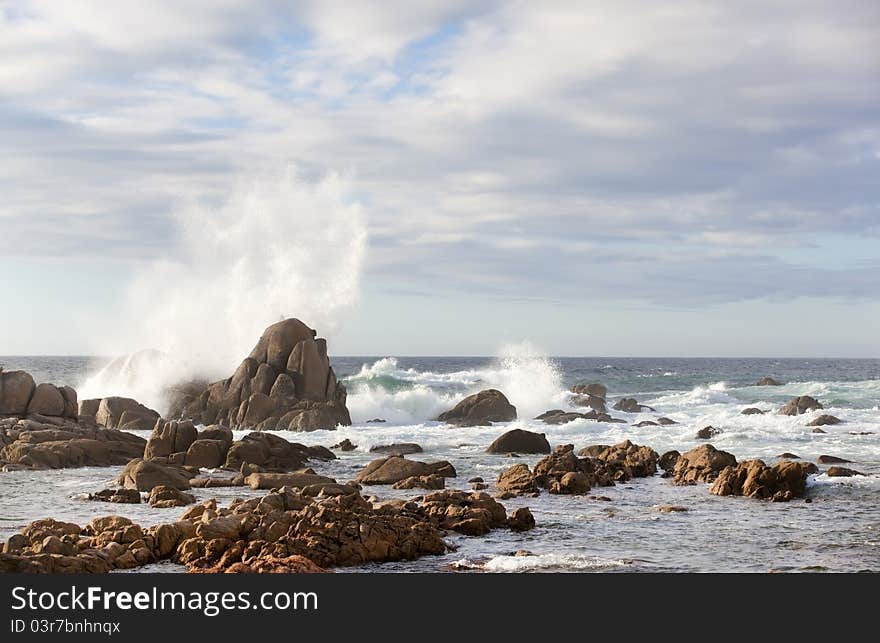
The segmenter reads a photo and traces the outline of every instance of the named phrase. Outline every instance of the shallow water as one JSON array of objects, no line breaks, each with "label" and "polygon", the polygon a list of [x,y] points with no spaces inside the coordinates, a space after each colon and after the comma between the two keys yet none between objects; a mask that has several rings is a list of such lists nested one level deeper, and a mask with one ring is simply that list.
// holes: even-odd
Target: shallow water
[{"label": "shallow water", "polygon": [[[343,481],[351,479],[371,457],[369,446],[394,442],[418,442],[426,451],[415,459],[452,461],[459,477],[447,480],[450,487],[468,489],[467,479],[480,475],[490,484],[502,469],[520,460],[532,466],[541,456],[514,458],[485,454],[485,446],[507,429],[517,427],[545,432],[551,444],[611,444],[628,439],[661,452],[674,448],[683,452],[703,442],[694,438],[697,429],[710,424],[722,430],[711,442],[743,459],[758,457],[770,462],[786,450],[813,461],[821,453],[847,457],[865,477],[828,479],[824,474],[810,478],[809,502],[774,503],[709,495],[708,486],[675,487],[660,476],[593,491],[611,499],[609,503],[584,497],[548,495],[503,501],[508,510],[529,505],[539,526],[523,535],[501,530],[480,538],[452,535],[447,539],[456,549],[443,556],[369,566],[339,571],[403,572],[456,570],[610,572],[668,571],[687,572],[845,571],[880,570],[880,360],[744,360],[548,359],[527,353],[492,360],[485,358],[334,358],[334,367],[347,381],[354,427],[308,433],[278,432],[294,442],[329,445],[348,437],[360,447],[330,463],[313,463],[313,468]],[[146,524],[175,519],[183,510],[87,502],[81,496],[110,484],[122,467],[12,473],[0,476],[0,537],[5,538],[33,519],[49,516],[83,523],[98,515],[117,513]],[[656,408],[656,413],[612,413],[630,424],[604,424],[582,420],[554,427],[526,419],[490,427],[453,428],[428,420],[466,394],[492,385],[506,392],[524,419],[549,408],[568,408],[567,386],[576,381],[602,381],[609,386],[609,401],[626,394]],[[827,434],[814,434],[806,424],[815,416],[741,415],[740,410],[750,405],[773,411],[794,395],[817,396],[844,424],[823,427]],[[198,499],[214,497],[222,502],[260,494],[243,488],[195,489]],[[66,378],[53,376],[50,357],[41,370],[56,382],[77,384],[77,367],[64,357]],[[679,425],[636,428],[631,424],[664,415],[679,421]],[[419,491],[399,491],[383,486],[365,490],[381,497],[415,497]],[[749,385],[766,374],[790,383],[780,387],[756,387]],[[28,368],[25,358],[0,358],[7,368]],[[659,513],[658,505],[684,505],[685,513]],[[150,566],[151,571],[177,571],[177,565]],[[536,556],[510,556],[516,550],[528,550]],[[376,416],[389,420],[383,424],[365,423]]]}]

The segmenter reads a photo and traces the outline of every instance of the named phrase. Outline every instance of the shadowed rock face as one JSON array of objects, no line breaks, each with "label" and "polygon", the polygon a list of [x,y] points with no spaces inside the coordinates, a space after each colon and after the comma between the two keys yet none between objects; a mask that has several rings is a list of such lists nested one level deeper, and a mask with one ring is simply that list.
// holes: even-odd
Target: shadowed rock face
[{"label": "shadowed rock face", "polygon": [[439,415],[436,420],[458,425],[485,425],[494,422],[504,422],[516,420],[516,409],[501,392],[495,389],[488,389],[467,397],[458,403],[454,408]]},{"label": "shadowed rock face", "polygon": [[326,340],[316,337],[316,332],[297,319],[288,319],[268,327],[248,357],[243,360],[231,377],[211,384],[200,391],[195,386],[181,387],[171,405],[169,416],[204,424],[223,424],[234,429],[245,429],[308,431],[320,429],[333,429],[338,425],[351,425],[351,420],[346,405],[346,389],[337,380],[328,358]]}]

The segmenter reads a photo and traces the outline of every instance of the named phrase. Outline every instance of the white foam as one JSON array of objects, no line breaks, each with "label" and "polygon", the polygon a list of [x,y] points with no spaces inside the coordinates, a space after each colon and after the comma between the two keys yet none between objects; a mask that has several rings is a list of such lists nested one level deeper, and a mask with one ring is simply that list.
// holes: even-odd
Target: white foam
[{"label": "white foam", "polygon": [[462,559],[453,563],[454,566],[469,569],[481,569],[488,572],[505,573],[528,572],[548,572],[562,570],[580,571],[585,570],[596,570],[623,567],[631,565],[631,561],[620,559],[605,559],[597,557],[573,554],[560,554],[553,553],[528,556],[498,556],[485,561],[473,561],[466,559]]}]

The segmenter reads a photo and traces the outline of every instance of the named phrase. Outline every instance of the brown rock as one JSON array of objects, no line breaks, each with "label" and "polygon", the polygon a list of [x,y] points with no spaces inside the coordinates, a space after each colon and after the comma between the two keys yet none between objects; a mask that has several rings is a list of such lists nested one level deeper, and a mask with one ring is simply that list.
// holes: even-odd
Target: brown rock
[{"label": "brown rock", "polygon": [[756,407],[749,407],[740,412],[743,415],[756,415],[760,414],[762,415],[766,412]]},{"label": "brown rock", "polygon": [[192,476],[182,469],[177,467],[165,466],[138,458],[133,460],[127,465],[118,479],[118,483],[127,489],[136,489],[140,491],[151,491],[154,487],[162,485],[181,490],[190,490],[189,480]]},{"label": "brown rock", "polygon": [[671,475],[680,456],[680,452],[676,450],[672,450],[666,452],[661,455],[658,461],[658,465],[664,472],[663,477],[668,477]]},{"label": "brown rock", "polygon": [[245,484],[249,486],[253,489],[269,489],[285,487],[296,488],[300,488],[312,485],[330,483],[336,483],[335,479],[324,476],[307,473],[252,473],[245,478]]},{"label": "brown rock", "polygon": [[519,495],[529,494],[538,492],[538,488],[535,479],[527,465],[520,463],[501,471],[495,485],[501,492]]},{"label": "brown rock", "polygon": [[331,449],[337,449],[341,450],[345,452],[352,451],[357,449],[357,445],[356,445],[346,438],[340,442],[332,446],[331,445]]},{"label": "brown rock", "polygon": [[770,467],[766,465],[760,460],[750,460],[726,467],[720,472],[710,488],[710,492],[715,495],[733,495],[777,501],[787,501],[804,495],[806,488],[807,467],[800,463],[784,460]]},{"label": "brown rock", "polygon": [[391,486],[395,489],[412,489],[416,488],[436,490],[445,488],[445,478],[434,474],[424,476],[414,476],[406,478],[397,482]]},{"label": "brown rock", "polygon": [[550,445],[543,433],[536,433],[520,429],[514,429],[499,436],[487,449],[487,453],[550,453]]},{"label": "brown rock", "polygon": [[658,511],[662,513],[672,513],[687,512],[688,510],[686,507],[674,505],[662,505],[658,507]]},{"label": "brown rock", "polygon": [[613,409],[630,413],[638,413],[645,410],[654,411],[652,407],[645,405],[639,404],[635,398],[621,398],[613,407]]},{"label": "brown rock", "polygon": [[712,482],[725,467],[736,466],[736,458],[732,454],[715,449],[710,443],[695,448],[681,455],[678,459],[673,470],[674,484],[679,485],[695,484],[699,482]]},{"label": "brown rock", "polygon": [[22,416],[26,414],[29,403],[36,387],[32,376],[27,372],[18,370],[14,371],[0,371],[0,415],[13,415]]},{"label": "brown rock", "polygon": [[818,456],[817,461],[818,464],[841,464],[850,463],[851,461],[846,459],[835,456],[823,454]]},{"label": "brown rock", "polygon": [[713,426],[708,426],[699,430],[695,436],[699,439],[710,439],[721,432]]},{"label": "brown rock", "polygon": [[806,425],[812,427],[819,426],[834,425],[842,423],[842,420],[832,415],[824,414],[811,421]]},{"label": "brown rock", "polygon": [[46,416],[63,416],[65,411],[65,400],[60,390],[52,384],[44,383],[37,385],[28,404],[27,409],[27,414],[38,414]]},{"label": "brown rock", "polygon": [[535,527],[536,523],[534,517],[528,507],[521,507],[514,510],[508,518],[507,520],[507,524],[510,529],[514,531],[521,532],[530,530]]},{"label": "brown rock", "polygon": [[456,473],[450,462],[443,461],[432,463],[426,463],[410,460],[397,456],[390,457],[372,461],[354,478],[357,482],[368,485],[392,484],[413,476],[425,476],[433,474],[445,477],[455,477]]},{"label": "brown rock", "polygon": [[864,474],[855,470],[843,467],[837,466],[832,466],[827,469],[825,473],[829,477],[841,477],[864,476]]},{"label": "brown rock", "polygon": [[824,408],[822,404],[815,399],[809,396],[800,396],[794,398],[785,406],[779,411],[779,414],[792,416],[802,414],[814,410],[819,410]]},{"label": "brown rock", "polygon": [[453,424],[468,424],[484,422],[504,422],[516,420],[516,409],[499,390],[488,389],[467,397],[461,401],[452,409],[441,414],[436,420]]},{"label": "brown rock", "polygon": [[150,506],[156,508],[168,508],[184,506],[195,503],[196,499],[194,495],[184,492],[172,487],[161,485],[157,485],[151,491],[149,501]]},{"label": "brown rock", "polygon": [[222,440],[206,439],[197,439],[187,449],[184,461],[187,466],[212,469],[220,467],[224,464],[230,444]]},{"label": "brown rock", "polygon": [[401,456],[424,452],[421,446],[415,443],[394,443],[396,444],[382,445],[377,445],[373,446],[368,450],[372,453],[378,453]]},{"label": "brown rock", "polygon": [[126,504],[140,504],[141,500],[140,493],[134,489],[105,489],[94,494],[89,494],[88,499],[93,501],[121,503]]},{"label": "brown rock", "polygon": [[755,386],[781,386],[781,383],[771,377],[765,377],[756,382]]}]

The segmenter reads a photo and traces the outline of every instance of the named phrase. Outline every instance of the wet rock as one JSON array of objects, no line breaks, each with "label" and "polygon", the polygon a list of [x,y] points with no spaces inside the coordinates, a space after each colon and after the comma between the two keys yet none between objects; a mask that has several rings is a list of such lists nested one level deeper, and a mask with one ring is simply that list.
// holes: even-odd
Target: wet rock
[{"label": "wet rock", "polygon": [[816,434],[827,434],[827,431],[824,430],[820,428],[814,428],[811,432],[811,433]]},{"label": "wet rock", "polygon": [[229,427],[217,424],[214,424],[206,427],[197,433],[197,440],[218,440],[224,442],[228,445],[232,444],[234,440],[232,431]]},{"label": "wet rock", "polygon": [[22,416],[27,413],[28,406],[36,388],[33,378],[29,373],[20,370],[10,371],[4,371],[0,368],[0,415],[11,415]]},{"label": "wet rock", "polygon": [[[521,532],[530,530],[534,528],[536,524],[534,517],[528,507],[521,507],[516,509],[515,509],[507,519],[507,525],[512,531]],[[518,551],[517,555],[520,555]]]},{"label": "wet rock", "polygon": [[352,451],[357,449],[357,445],[353,443],[347,438],[329,448],[333,449],[337,449],[346,452]]},{"label": "wet rock", "polygon": [[264,470],[273,471],[292,471],[302,468],[310,457],[309,448],[299,443],[292,443],[277,435],[265,432],[253,432],[246,435],[240,440],[232,444],[227,453],[224,468],[234,470],[240,469],[243,464],[256,465]]},{"label": "wet rock", "polygon": [[65,399],[60,389],[53,385],[48,383],[42,383],[36,386],[27,407],[27,414],[37,414],[45,416],[50,416],[59,417],[65,415]]},{"label": "wet rock", "polygon": [[855,470],[843,467],[837,466],[832,466],[827,469],[825,473],[829,477],[841,477],[864,476],[864,474]]},{"label": "wet rock", "polygon": [[832,415],[824,414],[811,421],[806,425],[813,427],[819,426],[834,425],[842,423],[842,420]]},{"label": "wet rock", "polygon": [[727,467],[720,472],[710,488],[710,493],[723,496],[729,495],[778,501],[787,501],[804,495],[809,468],[802,463],[785,460],[768,467],[762,460],[748,460]]},{"label": "wet rock", "polygon": [[366,423],[386,423],[386,420],[381,418],[372,418],[374,419],[367,420]]},{"label": "wet rock", "polygon": [[536,433],[520,429],[514,429],[501,435],[487,448],[487,452],[496,454],[517,452],[518,453],[549,453],[551,449],[548,441],[543,433]]},{"label": "wet rock", "polygon": [[658,465],[664,472],[663,477],[670,477],[674,470],[676,464],[681,455],[679,451],[675,450],[664,452],[658,459]]},{"label": "wet rock", "polygon": [[89,494],[88,499],[93,501],[106,502],[111,502],[125,504],[141,504],[141,498],[140,493],[134,489],[105,489],[93,494]]},{"label": "wet rock", "polygon": [[184,463],[188,466],[211,469],[220,467],[225,463],[226,457],[230,444],[222,440],[206,439],[196,439],[187,449],[184,459]]},{"label": "wet rock", "polygon": [[720,434],[720,430],[712,426],[708,426],[699,430],[696,435],[696,438],[701,439],[710,439],[716,435]]},{"label": "wet rock", "polygon": [[779,411],[779,414],[793,416],[803,414],[809,411],[824,409],[823,405],[814,398],[810,396],[800,396],[794,398]]},{"label": "wet rock", "polygon": [[415,443],[393,443],[395,444],[383,445],[376,445],[370,448],[370,453],[378,453],[401,456],[424,452],[421,446]]},{"label": "wet rock", "polygon": [[749,407],[740,412],[743,415],[762,415],[766,412],[756,407]]},{"label": "wet rock", "polygon": [[818,456],[817,461],[818,464],[839,464],[850,463],[851,461],[846,459],[835,456],[824,454]]},{"label": "wet rock", "polygon": [[503,493],[508,493],[514,495],[525,495],[538,492],[538,487],[533,475],[526,464],[519,463],[502,471],[499,476],[496,482],[497,489]]},{"label": "wet rock", "polygon": [[162,485],[181,490],[186,490],[190,489],[189,481],[192,475],[181,467],[166,466],[138,458],[129,462],[118,479],[118,483],[126,489],[135,489],[139,491],[150,491],[155,487]]},{"label": "wet rock", "polygon": [[771,377],[764,377],[756,382],[755,386],[781,386],[781,383]]},{"label": "wet rock", "polygon": [[589,492],[591,488],[590,479],[583,473],[579,471],[567,472],[557,479],[551,481],[549,488],[550,493],[555,494],[583,495]]},{"label": "wet rock", "polygon": [[679,423],[667,417],[658,417],[657,420],[658,424],[666,426],[667,425],[675,425]]},{"label": "wet rock", "polygon": [[639,404],[637,400],[633,398],[621,398],[613,407],[613,409],[630,413],[638,413],[646,410],[649,411],[656,411],[652,407],[645,405]]},{"label": "wet rock", "polygon": [[148,440],[144,453],[144,458],[150,460],[163,457],[167,457],[174,453],[185,453],[198,437],[198,432],[191,421],[166,421],[158,419]]},{"label": "wet rock", "polygon": [[579,395],[592,396],[607,400],[607,387],[600,383],[582,383],[571,386],[569,390],[573,393]]},{"label": "wet rock", "polygon": [[487,489],[489,485],[485,483],[481,482],[476,482],[471,484],[471,489],[475,491],[479,491]]},{"label": "wet rock", "polygon": [[683,506],[673,505],[662,505],[658,507],[658,511],[662,513],[676,513],[687,512],[688,508]]},{"label": "wet rock", "polygon": [[673,471],[673,483],[677,485],[688,485],[700,482],[713,482],[722,470],[729,466],[736,467],[736,459],[733,454],[715,449],[710,443],[695,448],[681,455],[676,462]]},{"label": "wet rock", "polygon": [[351,420],[346,405],[346,389],[338,382],[330,364],[325,340],[317,337],[315,332],[297,319],[287,319],[268,327],[248,357],[244,359],[230,378],[206,385],[182,387],[172,402],[169,416],[175,419],[187,419],[204,424],[221,423],[234,429],[251,428],[266,430],[310,431],[320,429],[335,429],[337,425],[350,426]]},{"label": "wet rock", "polygon": [[399,481],[393,484],[391,488],[398,489],[413,489],[417,488],[433,490],[442,489],[445,487],[445,478],[435,474],[420,476],[412,476]]},{"label": "wet rock", "polygon": [[424,515],[441,528],[472,536],[488,534],[492,529],[504,527],[507,523],[507,515],[503,506],[486,493],[477,492],[471,493],[458,490],[443,490],[425,496],[421,504]]},{"label": "wet rock", "polygon": [[516,409],[501,392],[495,389],[488,389],[467,397],[458,403],[454,408],[439,415],[436,420],[450,424],[469,425],[487,422],[508,422],[516,419]]},{"label": "wet rock", "polygon": [[784,452],[776,456],[779,459],[799,459],[801,458],[797,455],[789,452]]},{"label": "wet rock", "polygon": [[184,492],[172,487],[162,485],[158,485],[152,489],[149,499],[150,506],[156,508],[168,508],[184,506],[195,503],[196,499],[194,495]]},{"label": "wet rock", "polygon": [[123,464],[142,455],[146,441],[142,438],[131,433],[105,429],[80,424],[72,420],[57,418],[58,424],[47,424],[30,419],[10,420],[16,424],[0,427],[0,463],[34,469],[55,469],[88,466],[111,466]]},{"label": "wet rock", "polygon": [[647,420],[639,422],[633,425],[637,428],[642,428],[648,426],[658,426],[660,425],[656,422],[648,420]]},{"label": "wet rock", "polygon": [[390,457],[372,461],[354,478],[357,482],[368,485],[393,484],[407,478],[415,476],[425,476],[433,474],[445,477],[456,477],[455,468],[447,460],[433,463],[426,463],[410,460],[397,456]]},{"label": "wet rock", "polygon": [[468,480],[468,483],[481,483],[485,480],[481,477],[475,477]]}]

